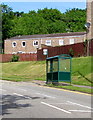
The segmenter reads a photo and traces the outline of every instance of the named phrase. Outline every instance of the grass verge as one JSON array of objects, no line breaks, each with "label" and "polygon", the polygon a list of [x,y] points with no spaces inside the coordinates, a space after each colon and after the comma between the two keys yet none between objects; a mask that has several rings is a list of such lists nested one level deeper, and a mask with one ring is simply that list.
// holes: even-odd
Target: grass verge
[{"label": "grass verge", "polygon": [[70,85],[68,86],[59,86],[61,85],[57,86],[59,85],[47,84],[48,87],[51,87],[63,89],[74,91],[85,92],[83,93],[93,94],[93,90],[89,88],[78,87]]},{"label": "grass verge", "polygon": [[[4,80],[14,81],[17,82],[22,81],[26,81],[39,80],[46,81],[46,62],[44,61],[26,61],[24,62],[12,62],[4,63],[0,63],[2,67],[2,75],[0,77],[1,78]],[[91,56],[89,57],[85,57],[73,58],[72,61],[72,84],[81,85],[89,86],[93,86],[92,82],[91,84],[92,79],[91,79],[93,75],[93,70],[91,66],[92,57]],[[80,91],[84,92],[91,93],[91,90],[87,88],[83,88],[72,86],[55,86],[57,87],[67,89]],[[53,87],[55,87],[54,85]]]}]

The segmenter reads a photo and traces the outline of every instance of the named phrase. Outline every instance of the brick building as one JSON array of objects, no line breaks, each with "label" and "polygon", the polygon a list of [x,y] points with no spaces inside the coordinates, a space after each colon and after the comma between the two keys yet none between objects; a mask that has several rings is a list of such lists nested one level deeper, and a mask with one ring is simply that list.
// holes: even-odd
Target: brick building
[{"label": "brick building", "polygon": [[63,33],[51,34],[35,35],[18,36],[5,40],[5,48],[4,50],[5,54],[9,54],[24,53],[37,53],[37,49],[41,49],[42,47],[42,45],[51,46],[60,46],[72,44],[83,42],[84,42],[84,41],[86,38],[86,32],[74,32],[70,33]]},{"label": "brick building", "polygon": [[84,42],[86,38],[87,39],[93,39],[93,0],[87,0],[86,6],[87,8],[87,18],[86,22],[89,23],[90,23],[90,25],[88,29],[87,34],[85,33],[87,32],[82,32],[68,33],[64,33],[52,34],[38,35],[34,35],[18,36],[5,40],[4,47],[5,45],[4,52],[7,54],[22,53],[35,53],[37,52],[37,48],[40,49],[42,48],[42,45],[51,46],[60,46],[72,44],[77,43]]}]

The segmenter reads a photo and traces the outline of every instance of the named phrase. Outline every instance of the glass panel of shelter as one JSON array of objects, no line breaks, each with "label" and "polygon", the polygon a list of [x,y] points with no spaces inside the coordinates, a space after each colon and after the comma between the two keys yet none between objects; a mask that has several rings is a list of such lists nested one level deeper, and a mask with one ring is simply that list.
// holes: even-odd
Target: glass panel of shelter
[{"label": "glass panel of shelter", "polygon": [[60,58],[59,63],[59,71],[66,72],[70,72],[70,59],[67,58],[63,59],[65,58]]},{"label": "glass panel of shelter", "polygon": [[53,72],[53,60],[49,60],[47,64],[48,64],[48,73],[49,73]]},{"label": "glass panel of shelter", "polygon": [[58,59],[51,59],[53,60],[49,60],[47,66],[48,64],[48,73],[53,72],[57,72],[58,70]]},{"label": "glass panel of shelter", "polygon": [[54,59],[53,60],[53,72],[58,72],[58,58]]},{"label": "glass panel of shelter", "polygon": [[48,71],[46,72],[50,73],[50,61],[47,61],[47,65],[48,69],[47,68]]},{"label": "glass panel of shelter", "polygon": [[70,72],[70,59],[66,58],[67,59],[61,58],[59,60],[59,65],[58,63],[58,59],[57,58],[55,59],[49,60],[48,63],[48,73],[53,72],[59,72],[57,71],[64,72]]}]

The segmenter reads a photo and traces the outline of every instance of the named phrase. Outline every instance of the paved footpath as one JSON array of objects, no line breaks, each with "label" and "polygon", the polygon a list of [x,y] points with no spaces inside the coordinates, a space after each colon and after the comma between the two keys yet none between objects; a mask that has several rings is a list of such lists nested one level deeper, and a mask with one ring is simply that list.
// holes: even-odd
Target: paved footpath
[{"label": "paved footpath", "polygon": [[[34,80],[33,79],[33,83],[44,86],[45,84],[46,86],[46,81]],[[80,85],[76,85],[72,84],[72,86],[80,87],[84,88],[88,88],[93,89],[93,87],[89,86]],[[63,85],[68,85],[70,84],[63,83]]]}]

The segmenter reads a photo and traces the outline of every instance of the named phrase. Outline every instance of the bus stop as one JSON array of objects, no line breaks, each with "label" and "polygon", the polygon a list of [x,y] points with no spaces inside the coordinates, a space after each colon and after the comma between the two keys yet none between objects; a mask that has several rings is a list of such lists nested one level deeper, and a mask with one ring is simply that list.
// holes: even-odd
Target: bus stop
[{"label": "bus stop", "polygon": [[71,64],[72,60],[70,55],[64,54],[56,56],[46,58],[46,83],[56,83],[64,81],[70,82],[71,84]]}]

